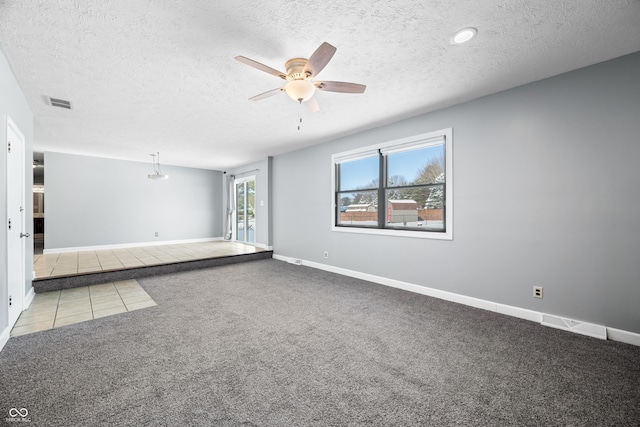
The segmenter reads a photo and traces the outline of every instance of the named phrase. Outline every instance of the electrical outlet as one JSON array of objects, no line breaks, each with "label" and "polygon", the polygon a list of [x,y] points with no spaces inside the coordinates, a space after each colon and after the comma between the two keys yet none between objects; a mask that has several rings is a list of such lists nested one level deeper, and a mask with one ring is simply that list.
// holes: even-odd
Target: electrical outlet
[{"label": "electrical outlet", "polygon": [[536,298],[542,299],[543,297],[543,287],[539,286],[533,286],[533,297]]},{"label": "electrical outlet", "polygon": [[324,257],[326,260],[329,256],[329,255],[328,251],[324,251]]},{"label": "electrical outlet", "polygon": [[158,238],[159,234],[156,230],[155,235],[156,238],[157,236]]}]

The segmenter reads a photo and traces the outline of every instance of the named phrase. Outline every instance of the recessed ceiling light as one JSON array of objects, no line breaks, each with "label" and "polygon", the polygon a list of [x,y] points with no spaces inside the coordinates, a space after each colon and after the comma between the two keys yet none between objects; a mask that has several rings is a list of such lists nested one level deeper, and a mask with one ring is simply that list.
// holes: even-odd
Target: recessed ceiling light
[{"label": "recessed ceiling light", "polygon": [[467,42],[472,39],[477,35],[477,29],[470,27],[461,30],[456,33],[451,39],[451,44],[461,44]]}]

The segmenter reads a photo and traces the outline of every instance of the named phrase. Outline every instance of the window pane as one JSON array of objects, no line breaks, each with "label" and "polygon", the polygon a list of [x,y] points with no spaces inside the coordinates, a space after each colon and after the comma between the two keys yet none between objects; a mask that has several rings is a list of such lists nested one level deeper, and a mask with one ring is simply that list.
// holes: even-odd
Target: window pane
[{"label": "window pane", "polygon": [[338,191],[378,188],[379,179],[379,156],[368,157],[344,162],[337,165],[339,169],[339,176]]},{"label": "window pane", "polygon": [[244,183],[239,183],[241,184],[236,184],[236,226],[237,234],[236,239],[242,241],[245,239],[244,228],[245,219],[244,215],[245,209],[245,188]]},{"label": "window pane", "polygon": [[444,231],[444,185],[427,187],[417,187],[404,189],[390,190],[386,190],[386,226],[394,228],[415,228],[426,229],[434,231]]},{"label": "window pane", "polygon": [[390,154],[387,155],[387,186],[390,187],[420,184],[444,183],[445,161],[445,147],[443,143],[437,145]]},{"label": "window pane", "polygon": [[246,226],[247,232],[246,238],[246,242],[251,243],[255,243],[255,181],[251,180],[246,183],[247,200],[246,211],[246,218],[247,222]]},{"label": "window pane", "polygon": [[338,201],[337,224],[342,225],[377,226],[377,222],[378,208],[377,191],[361,191],[363,192],[345,193],[338,193]]}]

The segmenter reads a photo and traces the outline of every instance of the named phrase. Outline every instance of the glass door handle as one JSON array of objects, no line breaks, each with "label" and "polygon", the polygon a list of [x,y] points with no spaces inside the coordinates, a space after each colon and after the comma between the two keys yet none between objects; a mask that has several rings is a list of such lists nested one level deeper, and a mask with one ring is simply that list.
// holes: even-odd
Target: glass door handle
[{"label": "glass door handle", "polygon": [[23,237],[27,237],[27,238],[31,236],[29,233],[20,233],[20,237],[23,238]]}]

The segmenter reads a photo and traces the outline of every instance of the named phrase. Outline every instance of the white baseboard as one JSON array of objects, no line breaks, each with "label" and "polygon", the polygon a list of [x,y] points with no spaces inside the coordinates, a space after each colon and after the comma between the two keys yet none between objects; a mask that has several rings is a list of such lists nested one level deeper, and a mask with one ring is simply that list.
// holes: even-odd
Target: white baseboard
[{"label": "white baseboard", "polygon": [[2,351],[2,350],[8,341],[10,337],[10,334],[11,328],[8,327],[4,329],[0,335],[0,351]]},{"label": "white baseboard", "polygon": [[177,244],[182,244],[206,242],[218,241],[222,241],[223,237],[216,237],[214,238],[188,239],[186,240],[159,241],[134,243],[120,244],[106,245],[90,246],[76,247],[62,248],[44,249],[43,254],[89,251],[121,249],[127,248],[151,246],[155,246]]},{"label": "white baseboard", "polygon": [[29,290],[25,296],[25,298],[23,306],[23,311],[27,309],[30,305],[35,297],[35,291],[33,287],[33,285]]},{"label": "white baseboard", "polygon": [[637,346],[640,346],[640,334],[608,327],[607,330],[607,335],[608,339],[625,343]]},{"label": "white baseboard", "polygon": [[497,304],[497,308],[496,312],[502,314],[538,323],[542,322],[542,313],[534,311],[513,306],[506,305],[502,304]]},{"label": "white baseboard", "polygon": [[295,259],[293,258],[280,255],[274,253],[271,258],[278,260],[298,265],[302,265],[302,260],[300,259]]},{"label": "white baseboard", "polygon": [[535,311],[476,298],[422,286],[374,275],[305,260],[274,254],[273,259],[310,267],[372,282],[413,292],[461,304],[531,321],[552,327],[597,338],[618,341],[634,345],[640,346],[640,334],[574,320],[562,318]]},{"label": "white baseboard", "polygon": [[466,305],[491,311],[497,311],[497,304],[493,302],[444,291],[413,284],[370,274],[328,265],[309,261],[292,258],[274,254],[273,259],[284,261],[298,265],[302,265],[368,281],[409,291],[441,299]]}]

